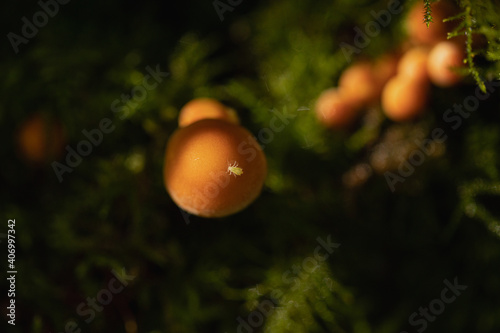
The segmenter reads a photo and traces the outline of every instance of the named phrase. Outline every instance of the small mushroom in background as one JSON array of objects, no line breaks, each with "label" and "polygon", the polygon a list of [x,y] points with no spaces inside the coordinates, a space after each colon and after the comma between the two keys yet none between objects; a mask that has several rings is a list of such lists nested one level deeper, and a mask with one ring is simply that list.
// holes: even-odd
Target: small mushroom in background
[{"label": "small mushroom in background", "polygon": [[235,124],[239,124],[239,119],[235,110],[228,107],[214,99],[208,98],[198,98],[190,101],[180,110],[178,121],[179,127],[184,127],[203,119],[220,119]]},{"label": "small mushroom in background", "polygon": [[315,107],[316,116],[323,125],[330,128],[340,129],[344,129],[350,126],[355,121],[359,114],[362,107],[362,105],[358,99],[354,98],[348,94],[346,95],[343,89],[331,88],[322,92],[316,102]]},{"label": "small mushroom in background", "polygon": [[374,103],[378,99],[380,92],[377,77],[374,72],[373,65],[370,61],[358,61],[345,69],[342,73],[339,79],[339,88],[343,90],[343,93],[348,99],[357,100],[363,107]]},{"label": "small mushroom in background", "polygon": [[447,87],[452,86],[458,83],[462,80],[462,76],[453,69],[454,69],[466,66],[463,61],[465,57],[465,52],[464,47],[456,44],[456,43],[447,41],[439,43],[433,47],[429,55],[429,60],[427,66],[429,76],[431,81],[436,85],[442,87]]},{"label": "small mushroom in background", "polygon": [[389,53],[384,54],[375,60],[373,66],[373,71],[376,78],[377,86],[378,84],[379,98],[384,85],[393,77],[397,74],[398,66],[401,55],[395,52]]},{"label": "small mushroom in background", "polygon": [[28,117],[20,126],[16,133],[16,138],[19,154],[24,161],[30,165],[35,166],[40,166],[51,162],[61,157],[66,141],[64,127],[58,120],[48,114],[41,112],[37,112]]},{"label": "small mushroom in background", "polygon": [[432,46],[442,41],[446,41],[448,32],[452,31],[456,25],[454,21],[443,22],[444,19],[451,17],[459,13],[459,8],[454,5],[452,1],[446,0],[434,2],[431,5],[432,15],[433,21],[427,26],[423,19],[423,17],[425,10],[423,1],[417,1],[415,5],[409,13],[406,19],[406,28],[411,42],[415,44]]},{"label": "small mushroom in background", "polygon": [[429,77],[427,67],[429,56],[429,48],[420,46],[418,47],[414,47],[405,52],[401,58],[398,64],[398,68],[397,75],[404,76],[409,80],[420,81],[428,81]]},{"label": "small mushroom in background", "polygon": [[416,118],[424,113],[426,104],[428,99],[429,89],[429,81],[412,80],[402,75],[397,75],[390,80],[384,87],[381,100],[382,108],[386,116],[390,119],[397,122],[410,121]]}]

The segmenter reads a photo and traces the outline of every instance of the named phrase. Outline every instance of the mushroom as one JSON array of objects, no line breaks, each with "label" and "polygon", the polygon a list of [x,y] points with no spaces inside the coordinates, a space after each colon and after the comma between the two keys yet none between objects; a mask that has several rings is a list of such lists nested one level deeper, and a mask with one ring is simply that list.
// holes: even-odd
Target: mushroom
[{"label": "mushroom", "polygon": [[397,75],[406,77],[409,80],[429,81],[427,69],[427,65],[429,57],[429,49],[426,47],[413,47],[404,53],[400,60],[398,64],[398,70]]},{"label": "mushroom", "polygon": [[374,72],[372,63],[365,61],[360,61],[353,64],[344,70],[339,79],[339,88],[343,90],[343,93],[351,99],[357,99],[361,105],[368,105],[374,103],[379,96],[380,92],[376,76]]},{"label": "mushroom", "polygon": [[17,144],[21,157],[28,163],[34,165],[41,165],[57,159],[62,155],[65,143],[65,138],[64,129],[61,123],[47,114],[40,112],[33,114],[21,124],[17,132]]},{"label": "mushroom", "polygon": [[439,43],[433,47],[429,55],[429,60],[427,66],[429,76],[432,82],[438,86],[443,87],[448,87],[454,85],[462,80],[462,76],[452,69],[455,68],[465,67],[463,60],[465,56],[464,47],[448,41]]},{"label": "mushroom", "polygon": [[456,6],[450,1],[439,1],[431,4],[432,15],[433,21],[427,26],[423,19],[423,16],[425,12],[423,1],[418,1],[409,13],[406,19],[406,26],[410,41],[416,44],[433,45],[439,42],[447,39],[447,33],[455,28],[456,23],[452,21],[443,22],[444,19],[455,15],[459,12]]},{"label": "mushroom", "polygon": [[261,148],[251,133],[243,127],[230,122],[214,119],[203,119],[178,129],[171,137],[167,145],[164,166],[164,180],[166,189],[172,199],[179,207],[192,214],[210,218],[227,216],[242,210],[255,200],[261,192],[267,173],[267,164],[265,156]]},{"label": "mushroom", "polygon": [[331,88],[322,92],[316,102],[315,108],[316,116],[321,123],[327,127],[338,129],[347,128],[355,121],[359,114],[362,106],[361,102],[357,99],[348,94],[346,95],[343,89]]},{"label": "mushroom", "polygon": [[210,98],[198,98],[190,101],[180,110],[178,122],[179,127],[184,127],[203,119],[220,119],[235,124],[239,124],[239,119],[234,109],[227,107],[218,101]]},{"label": "mushroom", "polygon": [[397,75],[388,81],[383,90],[382,95],[381,102],[383,110],[387,117],[392,120],[400,122],[413,120],[422,114],[425,110],[425,106],[427,102],[429,91],[429,81],[423,80],[413,79],[403,75]]}]

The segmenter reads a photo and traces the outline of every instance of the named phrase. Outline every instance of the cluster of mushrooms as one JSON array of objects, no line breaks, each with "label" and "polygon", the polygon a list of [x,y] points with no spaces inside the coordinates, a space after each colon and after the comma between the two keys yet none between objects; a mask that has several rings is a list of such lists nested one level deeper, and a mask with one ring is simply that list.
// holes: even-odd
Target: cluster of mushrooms
[{"label": "cluster of mushrooms", "polygon": [[432,4],[432,10],[433,22],[428,25],[424,22],[424,5],[420,0],[410,11],[406,19],[406,27],[408,38],[399,49],[383,55],[376,60],[358,60],[347,68],[340,76],[338,86],[325,90],[317,100],[315,109],[317,117],[321,123],[330,128],[339,129],[349,128],[360,116],[363,110],[375,106],[379,106],[386,117],[396,122],[407,122],[418,118],[425,112],[431,84],[440,87],[449,87],[455,85],[461,81],[460,69],[464,67],[465,51],[465,39],[461,36],[447,40],[448,33],[454,29],[455,25],[453,21],[443,22],[444,18],[452,17],[458,13],[458,8],[450,1],[443,0]]},{"label": "cluster of mushrooms", "polygon": [[213,99],[205,98],[199,98],[189,102],[181,109],[178,120],[179,127],[171,136],[167,145],[164,164],[164,180],[167,191],[174,202],[181,208],[191,214],[203,217],[213,218],[226,216],[239,212],[255,200],[261,192],[267,173],[267,164],[265,156],[255,137],[246,129],[239,124],[239,118],[234,110]]}]

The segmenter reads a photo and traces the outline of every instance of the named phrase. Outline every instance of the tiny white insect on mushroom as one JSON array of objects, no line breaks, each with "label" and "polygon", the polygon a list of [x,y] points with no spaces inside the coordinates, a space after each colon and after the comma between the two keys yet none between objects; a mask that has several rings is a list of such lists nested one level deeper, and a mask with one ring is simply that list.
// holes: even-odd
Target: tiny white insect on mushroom
[{"label": "tiny white insect on mushroom", "polygon": [[234,177],[239,176],[243,174],[243,172],[242,168],[238,167],[238,164],[235,160],[232,165],[228,163],[228,165],[227,172],[231,175],[236,176]]}]

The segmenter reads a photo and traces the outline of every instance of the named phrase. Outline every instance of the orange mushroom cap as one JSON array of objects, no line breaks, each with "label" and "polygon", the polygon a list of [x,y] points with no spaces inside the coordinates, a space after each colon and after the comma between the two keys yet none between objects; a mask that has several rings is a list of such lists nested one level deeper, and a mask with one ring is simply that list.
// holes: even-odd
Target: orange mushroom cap
[{"label": "orange mushroom cap", "polygon": [[450,1],[443,0],[431,4],[431,7],[433,20],[428,27],[424,20],[424,12],[425,10],[423,2],[419,0],[411,10],[406,21],[406,25],[410,40],[416,44],[433,45],[439,42],[447,39],[447,33],[452,31],[456,25],[454,21],[443,22],[444,19],[456,15],[458,11],[457,7]]},{"label": "orange mushroom cap", "polygon": [[198,98],[190,101],[181,109],[178,121],[179,127],[184,127],[203,119],[218,119],[230,122],[235,124],[239,124],[239,119],[237,114],[234,109],[229,108],[218,101],[210,98]]},{"label": "orange mushroom cap", "polygon": [[425,106],[427,102],[429,90],[429,81],[412,80],[405,76],[397,75],[388,81],[388,82],[384,87],[382,94],[381,102],[383,110],[387,117],[394,121],[400,122],[413,120],[422,114],[425,110]]},{"label": "orange mushroom cap", "polygon": [[375,102],[379,95],[380,91],[376,76],[373,70],[373,66],[370,62],[364,61],[355,63],[344,70],[339,79],[339,88],[343,89],[343,94],[350,97],[348,98],[358,100],[361,104],[366,105]]},{"label": "orange mushroom cap", "polygon": [[452,69],[465,66],[463,60],[465,56],[465,51],[463,46],[460,46],[452,42],[441,42],[434,46],[429,55],[429,59],[427,68],[429,76],[432,82],[438,86],[447,87],[454,85],[462,80],[462,76]]},{"label": "orange mushroom cap", "polygon": [[17,132],[17,143],[20,154],[25,161],[34,165],[40,165],[51,161],[58,158],[62,155],[66,139],[62,124],[58,121],[41,112],[33,113],[27,120],[22,123]]},{"label": "orange mushroom cap", "polygon": [[358,116],[362,107],[362,103],[357,99],[345,94],[343,89],[331,88],[322,92],[316,101],[315,110],[318,120],[327,127],[336,128],[346,128],[354,122]]},{"label": "orange mushroom cap", "polygon": [[267,174],[267,164],[265,156],[260,146],[251,133],[241,126],[224,121],[213,119],[204,119],[177,130],[172,136],[167,144],[164,167],[164,176],[165,186],[173,201],[181,208],[192,214],[204,217],[222,217],[230,215],[242,210],[257,198],[261,191]]},{"label": "orange mushroom cap", "polygon": [[396,53],[388,53],[383,55],[377,59],[374,64],[374,74],[377,80],[377,84],[379,87],[379,93],[381,93],[383,86],[387,83],[390,78],[394,77],[397,73],[398,64],[400,59],[400,55]]},{"label": "orange mushroom cap", "polygon": [[427,66],[429,55],[429,49],[425,47],[414,47],[404,53],[400,60],[398,64],[398,75],[407,77],[410,80],[429,80]]}]

